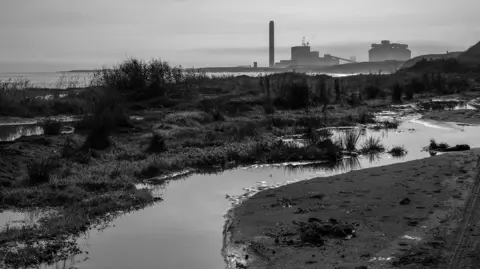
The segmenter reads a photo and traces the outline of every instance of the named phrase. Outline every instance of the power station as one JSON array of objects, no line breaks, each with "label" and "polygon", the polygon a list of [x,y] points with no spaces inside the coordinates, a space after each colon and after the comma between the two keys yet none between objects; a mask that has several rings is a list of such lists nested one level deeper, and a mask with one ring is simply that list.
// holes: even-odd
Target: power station
[{"label": "power station", "polygon": [[274,21],[269,21],[269,68],[284,68],[300,66],[317,67],[322,67],[336,65],[340,64],[340,60],[347,62],[356,62],[354,57],[347,59],[339,57],[334,56],[329,54],[325,54],[321,58],[319,51],[311,51],[311,47],[310,47],[308,42],[302,41],[302,46],[297,46],[291,47],[291,60],[280,60],[280,62],[275,63],[275,28]]},{"label": "power station", "polygon": [[371,48],[369,51],[369,62],[378,62],[391,60],[404,61],[411,59],[411,52],[406,44],[392,43],[388,40],[384,40],[379,44],[372,44]]},{"label": "power station", "polygon": [[[275,28],[274,21],[269,21],[269,68],[286,68],[302,66],[303,67],[323,67],[335,65],[339,65],[341,60],[348,63],[355,63],[357,59],[353,56],[348,59],[327,54],[325,54],[321,58],[319,51],[311,51],[311,48],[308,42],[302,41],[302,46],[295,46],[291,47],[291,60],[281,60],[275,64]],[[392,43],[388,40],[384,40],[379,44],[372,44],[371,48],[369,51],[369,62],[378,62],[394,60],[397,61],[406,61],[411,59],[411,52],[406,44]]]}]

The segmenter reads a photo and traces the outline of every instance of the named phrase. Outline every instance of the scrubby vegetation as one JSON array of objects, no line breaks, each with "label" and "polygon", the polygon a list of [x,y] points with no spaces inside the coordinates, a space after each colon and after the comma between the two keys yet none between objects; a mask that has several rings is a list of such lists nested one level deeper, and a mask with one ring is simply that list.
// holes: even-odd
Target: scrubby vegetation
[{"label": "scrubby vegetation", "polygon": [[[51,247],[44,249],[30,246],[9,256],[5,263],[14,266],[32,265],[39,261],[53,261],[60,255],[77,251],[74,244],[65,244],[68,235],[84,232],[92,225],[116,213],[146,206],[156,200],[148,190],[138,190],[134,184],[146,182],[165,183],[165,176],[188,169],[225,168],[241,164],[268,163],[305,160],[337,162],[346,151],[357,151],[362,131],[356,128],[347,130],[337,136],[327,127],[375,123],[374,113],[389,104],[411,99],[416,95],[431,91],[441,94],[468,89],[467,78],[454,79],[439,73],[418,74],[402,73],[386,76],[372,74],[333,79],[325,75],[309,76],[297,73],[274,74],[257,77],[210,77],[201,72],[188,72],[159,60],[146,61],[130,58],[112,68],[98,70],[89,85],[79,87],[74,80],[63,79],[56,89],[34,87],[28,80],[0,82],[0,113],[5,116],[46,117],[42,122],[45,136],[40,138],[22,138],[18,142],[29,146],[19,148],[17,143],[0,144],[0,197],[2,209],[11,208],[51,207],[57,210],[57,214],[46,216],[38,227],[29,227],[22,230],[8,229],[0,232],[0,242],[29,242],[33,240],[46,240]],[[68,124],[75,127],[75,134],[61,134],[67,123],[54,119],[55,115],[77,115],[81,120]],[[378,139],[370,137],[360,147],[360,152],[378,152],[386,150]],[[283,141],[282,136],[303,135],[307,142],[303,147]],[[375,128],[397,128],[398,122],[381,122]],[[392,155],[406,154],[403,147],[394,147],[390,151]],[[0,255],[9,250],[0,247]],[[55,234],[58,240],[49,240]]]},{"label": "scrubby vegetation", "polygon": [[380,138],[371,136],[372,137],[368,137],[364,142],[361,148],[361,152],[364,153],[376,153],[385,151],[385,147],[384,146],[381,142]]}]

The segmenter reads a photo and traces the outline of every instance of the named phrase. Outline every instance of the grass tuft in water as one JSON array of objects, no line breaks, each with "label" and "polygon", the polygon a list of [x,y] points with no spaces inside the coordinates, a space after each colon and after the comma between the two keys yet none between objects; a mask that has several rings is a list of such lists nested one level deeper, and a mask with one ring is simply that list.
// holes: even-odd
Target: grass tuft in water
[{"label": "grass tuft in water", "polygon": [[348,130],[343,133],[340,138],[341,144],[345,149],[351,151],[355,151],[356,149],[356,147],[360,138],[361,134],[360,130],[356,129],[351,129],[353,130]]},{"label": "grass tuft in water", "polygon": [[401,146],[395,146],[391,148],[388,152],[390,154],[394,157],[400,157],[405,156],[408,152],[404,146],[403,145]]},{"label": "grass tuft in water", "polygon": [[381,142],[380,138],[371,136],[372,137],[367,138],[363,144],[362,147],[361,152],[364,153],[376,153],[385,151],[385,147],[384,146]]}]

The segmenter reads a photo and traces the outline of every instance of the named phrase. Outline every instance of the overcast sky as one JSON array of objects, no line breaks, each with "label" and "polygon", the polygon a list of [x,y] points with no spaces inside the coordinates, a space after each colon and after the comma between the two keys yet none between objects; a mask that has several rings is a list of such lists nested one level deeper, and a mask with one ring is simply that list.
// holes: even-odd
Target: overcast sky
[{"label": "overcast sky", "polygon": [[117,63],[129,55],[146,59],[159,58],[187,67],[251,65],[255,60],[261,65],[268,65],[268,22],[273,19],[276,24],[276,60],[290,58],[289,46],[300,45],[303,36],[310,40],[312,48],[323,54],[329,53],[341,57],[357,56],[357,60],[367,60],[369,46],[384,39],[409,44],[414,56],[427,53],[442,53],[446,51],[464,50],[480,40],[480,0],[344,0],[338,1],[310,0],[108,0],[0,0],[0,72],[29,71],[52,71],[100,67]]}]

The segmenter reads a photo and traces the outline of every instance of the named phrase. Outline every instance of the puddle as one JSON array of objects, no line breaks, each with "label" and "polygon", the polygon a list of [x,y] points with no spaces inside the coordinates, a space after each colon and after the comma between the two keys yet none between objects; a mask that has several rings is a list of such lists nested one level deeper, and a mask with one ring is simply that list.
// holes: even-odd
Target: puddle
[{"label": "puddle", "polygon": [[52,210],[39,210],[35,211],[28,211],[24,212],[14,211],[6,211],[0,212],[0,231],[7,228],[27,226],[31,226],[37,224],[40,219],[48,214],[52,213]]},{"label": "puddle", "polygon": [[0,126],[0,142],[8,142],[13,141],[23,136],[43,135],[44,131],[43,127],[37,124],[19,125],[15,124],[17,125],[4,125]]},{"label": "puddle", "polygon": [[[0,117],[0,142],[10,142],[18,139],[23,136],[28,136],[43,135],[44,133],[43,123],[45,118],[28,119],[24,118],[18,118],[12,117],[4,118]],[[48,118],[50,120],[57,121],[65,123],[64,129],[61,133],[74,133],[74,128],[67,123],[72,123],[80,120],[82,118],[78,116],[53,116]],[[144,119],[143,117],[139,116],[130,116],[131,120],[140,121]]]},{"label": "puddle", "polygon": [[[33,124],[22,124],[4,125],[0,125],[0,142],[11,142],[22,137],[27,136],[35,136],[44,134],[44,129],[43,125],[39,123]],[[65,134],[74,132],[74,127],[66,125],[62,127],[61,133]]]},{"label": "puddle", "polygon": [[[226,267],[225,256],[231,263],[241,251],[230,246],[223,249],[224,237],[222,233],[225,223],[226,212],[234,205],[263,189],[315,177],[324,177],[354,170],[391,164],[429,157],[429,152],[422,152],[422,147],[426,146],[431,138],[454,145],[467,143],[472,147],[480,147],[479,133],[480,126],[462,126],[463,131],[453,126],[440,130],[434,127],[444,123],[430,121],[426,124],[413,116],[401,123],[396,131],[377,131],[366,129],[358,145],[369,136],[380,137],[387,148],[397,145],[404,145],[408,151],[407,155],[399,159],[385,153],[373,156],[361,156],[344,160],[335,166],[327,166],[321,163],[296,163],[269,165],[257,165],[237,168],[213,174],[189,174],[177,180],[168,181],[161,187],[146,184],[138,187],[154,188],[154,194],[161,196],[164,200],[152,206],[122,216],[112,222],[109,228],[101,230],[91,230],[88,237],[78,238],[79,246],[90,254],[81,254],[66,263],[75,263],[76,268],[120,269],[135,268],[184,268],[207,269]],[[412,238],[421,237],[421,234],[407,233]],[[388,259],[388,255],[383,258]]]}]

